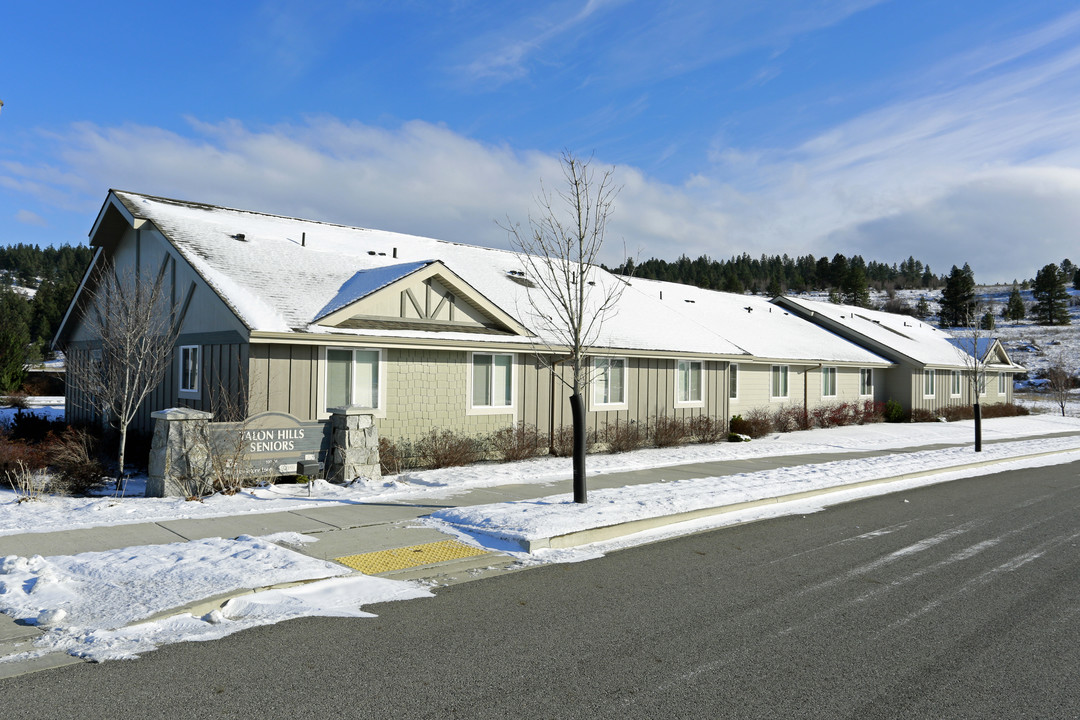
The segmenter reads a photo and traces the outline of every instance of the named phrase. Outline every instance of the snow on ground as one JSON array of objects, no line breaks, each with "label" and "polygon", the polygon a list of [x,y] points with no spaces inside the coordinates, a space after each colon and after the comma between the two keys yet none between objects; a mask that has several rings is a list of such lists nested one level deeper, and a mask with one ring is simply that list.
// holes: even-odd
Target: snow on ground
[{"label": "snow on ground", "polygon": [[[0,611],[27,624],[47,627],[45,634],[34,642],[35,650],[0,658],[0,662],[16,662],[58,651],[96,661],[134,658],[163,644],[182,641],[216,639],[247,628],[304,616],[374,617],[360,609],[363,604],[429,596],[429,592],[413,584],[370,577],[335,577],[351,573],[345,567],[296,553],[264,539],[242,536],[232,540],[214,538],[196,541],[45,558],[9,556],[0,560]],[[237,597],[201,618],[183,612],[156,620],[154,616],[225,593],[270,585],[313,580],[320,582]]]},{"label": "snow on ground", "polygon": [[[378,483],[356,483],[348,488],[320,481],[308,486],[285,484],[248,490],[232,496],[214,495],[196,503],[178,498],[142,498],[144,478],[130,483],[127,497],[72,497],[46,496],[41,501],[17,503],[14,491],[0,488],[0,535],[48,532],[110,525],[266,513],[320,507],[335,503],[410,501],[449,497],[472,489],[512,484],[549,484],[570,479],[572,462],[567,458],[544,457],[518,463],[482,463],[466,467],[411,472],[387,477]],[[970,443],[974,434],[971,421],[950,423],[878,424],[778,434],[746,443],[721,443],[588,456],[587,469],[592,476],[672,465],[827,452],[838,453],[918,447],[942,443]],[[1014,418],[989,419],[983,422],[984,440],[1012,439],[1080,429],[1080,420],[1045,414]]]},{"label": "snow on ground", "polygon": [[846,460],[718,477],[688,479],[592,491],[587,504],[574,504],[570,493],[531,500],[444,509],[431,514],[428,522],[437,527],[449,525],[455,530],[480,538],[488,537],[518,543],[635,521],[673,515],[898,476],[1041,453],[1052,453],[1073,450],[1064,461],[1080,458],[1080,438],[1074,436],[987,445],[977,454],[971,446]]},{"label": "snow on ground", "polygon": [[[166,643],[215,639],[243,629],[308,615],[364,617],[363,604],[429,596],[430,592],[415,584],[363,576],[337,577],[347,570],[270,543],[296,546],[312,539],[294,533],[259,539],[246,536],[53,557],[11,557],[0,559],[0,612],[47,630],[29,651],[0,658],[0,662],[17,662],[59,651],[97,661],[136,657]],[[1036,438],[1031,436],[1080,431],[1080,419],[1046,414],[983,421],[985,440],[1008,439],[1014,442],[986,445],[978,457],[971,451],[972,423],[881,424],[780,434],[746,443],[723,443],[588,457],[589,473],[596,475],[681,464],[766,457],[923,447],[958,442],[958,447],[838,461],[726,477],[658,483],[591,492],[588,506],[575,505],[568,496],[443,512],[432,522],[472,543],[503,550],[519,548],[506,542],[561,534],[580,529],[882,477],[1038,452],[1067,451],[1044,459],[1031,459],[993,466],[997,470],[1070,461],[1080,457],[1080,437]],[[0,534],[41,532],[127,523],[272,512],[339,503],[400,501],[419,502],[482,487],[522,483],[550,484],[570,478],[569,458],[542,458],[520,463],[485,463],[468,467],[409,473],[377,483],[341,487],[318,481],[311,486],[280,485],[192,502],[173,498],[47,497],[41,501],[18,503],[11,491],[0,491]],[[986,472],[972,469],[749,509],[576,549],[513,553],[521,564],[586,560],[616,548],[711,527],[786,514],[811,512],[836,502]],[[176,609],[241,589],[299,582],[307,584],[240,596],[202,617]]]}]

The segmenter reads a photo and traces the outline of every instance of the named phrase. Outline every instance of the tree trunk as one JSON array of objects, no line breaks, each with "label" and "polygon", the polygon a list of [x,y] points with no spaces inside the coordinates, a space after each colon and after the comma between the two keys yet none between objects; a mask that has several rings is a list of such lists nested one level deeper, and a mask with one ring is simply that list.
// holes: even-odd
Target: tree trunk
[{"label": "tree trunk", "polygon": [[127,432],[128,428],[126,424],[121,424],[118,457],[118,475],[116,485],[116,494],[121,495],[126,491],[124,478],[126,441]]},{"label": "tree trunk", "polygon": [[977,401],[973,407],[974,426],[975,434],[975,452],[981,452],[982,447],[981,418],[981,406]]},{"label": "tree trunk", "polygon": [[573,487],[575,503],[587,503],[587,498],[585,466],[586,442],[585,411],[582,396],[575,391],[570,398],[573,428]]}]

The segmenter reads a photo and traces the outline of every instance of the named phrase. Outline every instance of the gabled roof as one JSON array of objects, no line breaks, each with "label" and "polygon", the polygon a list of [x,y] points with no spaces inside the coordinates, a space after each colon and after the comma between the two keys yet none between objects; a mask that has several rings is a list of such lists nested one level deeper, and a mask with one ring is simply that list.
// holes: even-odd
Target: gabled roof
[{"label": "gabled roof", "polygon": [[[774,300],[778,305],[789,309],[812,321],[817,322],[860,343],[865,344],[876,352],[897,361],[905,360],[921,366],[956,368],[966,368],[965,354],[970,355],[969,351],[962,350],[953,337],[930,324],[913,317],[850,306],[786,296]],[[1000,344],[992,340],[985,350],[1000,348]],[[1005,355],[1005,364],[1012,365]]]},{"label": "gabled roof", "polygon": [[711,330],[724,335],[750,355],[768,360],[858,364],[868,366],[887,366],[893,363],[864,348],[776,306],[763,297],[714,291],[682,284],[633,278],[630,282],[633,291],[648,295],[665,307],[667,314],[678,313]]}]

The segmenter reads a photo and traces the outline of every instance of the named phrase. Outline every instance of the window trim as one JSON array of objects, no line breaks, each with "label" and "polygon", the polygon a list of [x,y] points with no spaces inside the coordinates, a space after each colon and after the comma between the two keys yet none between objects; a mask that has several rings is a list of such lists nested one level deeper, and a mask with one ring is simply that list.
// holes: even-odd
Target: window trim
[{"label": "window trim", "polygon": [[[196,344],[177,346],[177,367],[178,371],[177,386],[177,393],[179,398],[188,399],[197,399],[201,398],[202,360],[201,346]],[[184,357],[186,351],[195,351],[195,384],[193,388],[185,387],[186,378]]]},{"label": "window trim", "polygon": [[[728,400],[739,400],[739,395],[740,379],[739,364],[737,363],[729,363],[728,388]],[[734,395],[732,392],[732,385],[734,382]]]},{"label": "window trim", "polygon": [[870,397],[874,397],[874,368],[860,368],[859,387],[859,397],[863,398]]},{"label": "window trim", "polygon": [[[700,359],[688,358],[681,358],[676,360],[675,367],[674,400],[674,407],[678,408],[699,407],[704,407],[707,394],[706,389],[706,374],[704,361]],[[699,369],[699,391],[700,397],[697,399],[680,400],[680,393],[682,385],[680,374],[680,369],[684,364],[690,366],[697,365]]]},{"label": "window trim", "polygon": [[935,369],[931,368],[925,368],[923,374],[923,398],[936,398],[936,384]]},{"label": "window trim", "polygon": [[[626,357],[612,356],[593,356],[591,360],[592,376],[589,395],[589,411],[610,411],[629,410],[627,382],[628,378],[629,362]],[[597,364],[605,361],[609,367],[612,361],[622,363],[622,372],[623,376],[622,387],[622,399],[616,402],[599,402],[598,382],[601,376],[601,371]]]},{"label": "window trim", "polygon": [[[821,398],[836,398],[838,395],[838,378],[839,374],[837,368],[833,366],[823,366],[820,373],[821,379]],[[831,376],[832,382],[832,392],[827,394],[826,379]]]},{"label": "window trim", "polygon": [[[770,401],[783,400],[788,400],[790,397],[790,365],[770,365],[769,389]],[[784,388],[783,387],[784,394],[780,395],[773,393],[777,388],[774,387],[774,379],[776,371],[782,369],[782,373]]]},{"label": "window trim", "polygon": [[1007,373],[1003,372],[998,372],[998,395],[1001,397],[1007,397],[1008,393],[1007,392],[1008,388],[1006,383]]},{"label": "window trim", "polygon": [[[470,351],[466,382],[466,415],[513,415],[516,423],[517,414],[518,374],[517,370],[518,364],[516,353],[508,352],[484,351]],[[511,384],[510,403],[506,405],[492,405],[486,406],[473,404],[473,391],[475,367],[475,359],[476,355],[487,356],[506,356],[510,358],[510,371]]]},{"label": "window trim", "polygon": [[352,354],[351,368],[354,392],[356,387],[355,376],[356,364],[355,353],[359,351],[364,352],[378,352],[377,378],[378,388],[377,408],[370,408],[373,417],[382,418],[387,417],[387,393],[386,352],[385,348],[348,346],[338,346],[334,345],[321,347],[320,360],[322,368],[320,375],[321,384],[319,418],[328,418],[331,414],[327,399],[329,365],[328,360],[328,351],[333,350],[347,351]]},{"label": "window trim", "polygon": [[962,381],[962,371],[958,370],[952,370],[950,374],[950,398],[960,398],[962,395],[963,382]]}]

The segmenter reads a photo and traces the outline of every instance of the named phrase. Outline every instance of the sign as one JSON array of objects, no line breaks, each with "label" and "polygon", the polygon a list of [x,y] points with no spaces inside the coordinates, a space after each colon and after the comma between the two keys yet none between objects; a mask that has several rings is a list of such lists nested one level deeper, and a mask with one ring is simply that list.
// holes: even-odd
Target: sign
[{"label": "sign", "polygon": [[247,465],[246,474],[254,476],[263,475],[291,475],[296,473],[296,464],[300,461],[317,461],[322,468],[330,447],[331,437],[330,423],[317,421],[304,422],[288,413],[278,412],[265,412],[238,423],[211,423],[210,428],[219,450]]}]

